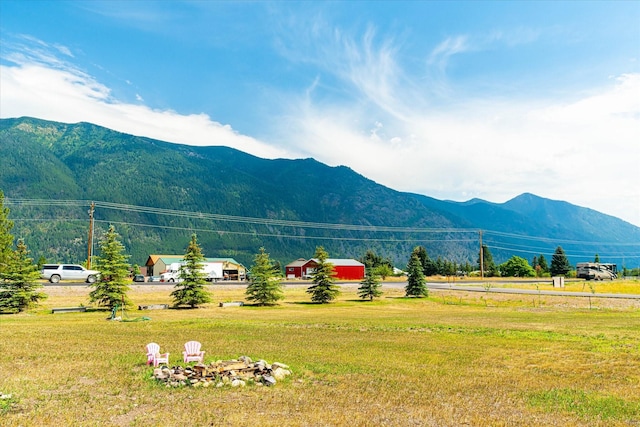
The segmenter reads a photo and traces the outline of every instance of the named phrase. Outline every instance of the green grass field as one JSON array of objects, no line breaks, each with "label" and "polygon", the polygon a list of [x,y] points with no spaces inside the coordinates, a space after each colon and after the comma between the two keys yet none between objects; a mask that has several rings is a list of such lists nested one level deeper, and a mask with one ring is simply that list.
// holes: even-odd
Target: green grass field
[{"label": "green grass field", "polygon": [[[236,286],[212,285],[214,303],[195,310],[127,311],[129,321],[140,316],[151,316],[151,321],[129,322],[106,321],[110,312],[98,310],[83,313],[51,314],[51,308],[87,304],[87,287],[46,287],[49,298],[39,308],[26,313],[0,316],[0,393],[12,396],[0,400],[0,426],[58,425],[141,426],[155,425],[290,426],[618,426],[640,425],[640,308],[637,301],[575,298],[432,291],[428,299],[405,299],[401,288],[384,288],[384,297],[371,303],[357,300],[356,285],[346,286],[337,302],[326,305],[311,304],[303,286],[287,286],[285,301],[274,307],[217,307],[220,301],[243,300],[243,288]],[[149,379],[153,369],[145,365],[145,344],[157,341],[178,365],[185,341],[200,340],[208,361],[246,356],[289,364],[294,374],[274,387],[216,388],[166,388]],[[145,285],[133,287],[130,296],[135,304],[170,303],[170,287]],[[640,294],[638,281],[612,285]]]}]

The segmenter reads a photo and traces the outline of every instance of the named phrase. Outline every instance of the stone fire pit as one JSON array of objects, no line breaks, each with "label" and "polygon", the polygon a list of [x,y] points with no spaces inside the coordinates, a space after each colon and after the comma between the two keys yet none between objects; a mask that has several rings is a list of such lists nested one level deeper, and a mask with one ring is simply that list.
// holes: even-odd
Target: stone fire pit
[{"label": "stone fire pit", "polygon": [[207,365],[201,364],[186,367],[178,366],[173,367],[163,366],[155,368],[153,372],[153,378],[164,383],[169,387],[189,386],[198,387],[222,387],[226,386],[235,387],[244,386],[248,383],[260,386],[272,386],[291,374],[289,367],[283,363],[275,362],[270,364],[263,360],[253,362],[248,356],[241,356],[237,360],[217,361]]}]

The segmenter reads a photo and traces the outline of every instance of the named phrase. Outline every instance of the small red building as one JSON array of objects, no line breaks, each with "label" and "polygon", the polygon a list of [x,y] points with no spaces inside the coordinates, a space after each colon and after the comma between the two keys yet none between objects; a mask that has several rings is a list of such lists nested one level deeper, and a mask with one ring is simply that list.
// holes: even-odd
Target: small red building
[{"label": "small red building", "polygon": [[[353,259],[327,259],[326,261],[334,266],[335,278],[342,280],[362,280],[365,275],[365,265]],[[309,278],[313,273],[317,265],[317,260],[315,259],[306,260],[302,259],[298,259],[285,266],[286,278]]]},{"label": "small red building", "polygon": [[292,262],[285,266],[285,274],[286,278],[299,278],[303,277],[302,267],[308,262],[304,258],[300,258],[297,260]]}]

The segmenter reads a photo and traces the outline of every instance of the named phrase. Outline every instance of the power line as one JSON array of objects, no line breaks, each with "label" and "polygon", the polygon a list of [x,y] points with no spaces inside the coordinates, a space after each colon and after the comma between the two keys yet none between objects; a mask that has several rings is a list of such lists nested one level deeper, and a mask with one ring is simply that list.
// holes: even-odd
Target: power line
[{"label": "power line", "polygon": [[[270,227],[286,227],[290,228],[377,233],[416,234],[473,234],[473,238],[454,239],[450,236],[438,239],[429,239],[417,237],[405,238],[394,237],[380,238],[369,237],[363,238],[337,235],[329,236],[314,236],[285,233],[262,232],[254,231],[248,232],[206,228],[207,227],[185,227],[122,221],[95,220],[95,222],[121,224],[130,226],[194,231],[215,233],[266,237],[323,240],[379,241],[384,242],[459,242],[468,243],[477,241],[475,237],[478,229],[452,228],[403,227],[310,222],[269,218],[258,218],[159,208],[116,203],[115,202],[95,202],[96,208],[126,212],[182,218],[186,219],[236,223]],[[493,230],[482,230],[485,236],[489,235],[495,238],[514,239],[554,244],[587,245],[594,245],[614,247],[640,247],[640,244],[628,243],[583,241],[524,235]],[[92,202],[85,200],[5,199],[5,204],[21,206],[70,207],[90,207]],[[494,242],[490,239],[491,248],[526,253],[544,253],[550,249],[509,242],[501,239]],[[12,221],[86,221],[82,219],[57,217],[52,219],[36,218],[17,218]],[[618,253],[616,254],[600,254],[605,257],[619,257],[636,258],[640,256],[634,253]]]},{"label": "power line", "polygon": [[390,238],[362,238],[343,236],[320,236],[298,235],[270,233],[233,231],[225,230],[202,228],[156,225],[152,224],[145,224],[120,221],[94,220],[96,223],[115,224],[126,225],[138,227],[160,228],[163,229],[182,230],[196,232],[205,232],[216,233],[221,235],[228,234],[267,237],[302,239],[317,240],[340,240],[363,241],[376,241],[399,242],[475,242],[475,239],[428,239],[412,238],[408,239]]}]

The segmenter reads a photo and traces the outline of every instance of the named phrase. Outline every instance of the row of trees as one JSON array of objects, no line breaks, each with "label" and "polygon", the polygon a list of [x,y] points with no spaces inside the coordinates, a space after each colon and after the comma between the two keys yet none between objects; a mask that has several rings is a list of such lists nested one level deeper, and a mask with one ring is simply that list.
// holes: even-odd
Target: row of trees
[{"label": "row of trees", "polygon": [[[489,248],[485,245],[479,253],[477,266],[472,266],[468,263],[460,264],[439,258],[435,260],[430,259],[425,248],[421,246],[414,248],[406,268],[407,278],[405,293],[408,297],[428,297],[425,276],[467,274],[482,265],[485,276],[539,277],[545,275],[565,275],[572,269],[560,245],[554,253],[549,267],[544,255],[535,256],[530,265],[526,259],[516,256],[499,265],[495,264]],[[9,210],[3,205],[4,195],[0,190],[0,312],[18,312],[34,305],[47,296],[39,290],[39,268],[28,255],[29,251],[21,239],[13,249],[12,223],[8,218]],[[118,234],[112,225],[99,241],[100,254],[95,261],[96,269],[101,272],[99,280],[93,284],[89,297],[90,302],[110,308],[120,305],[124,307],[131,305],[128,296],[131,267]],[[186,306],[194,307],[211,302],[212,296],[206,289],[205,275],[202,268],[206,259],[194,233],[189,243],[180,270],[181,281],[177,283],[171,295],[175,306]],[[284,297],[280,264],[271,260],[264,248],[260,248],[250,272],[250,282],[246,290],[247,299],[261,305],[275,304]],[[333,265],[327,261],[329,253],[322,247],[317,247],[314,257],[319,262],[312,276],[312,284],[307,290],[313,302],[326,303],[334,300],[339,294],[339,288],[335,285]],[[393,274],[394,268],[390,259],[380,257],[372,251],[368,251],[360,260],[365,266],[367,272],[358,289],[359,298],[371,300],[382,295],[380,280]]]},{"label": "row of trees", "polygon": [[[486,245],[483,245],[478,257],[478,268],[482,265],[485,275],[489,277],[501,276],[506,277],[533,277],[556,276],[567,275],[571,270],[571,266],[562,247],[558,246],[553,254],[550,267],[548,265],[544,255],[534,256],[531,264],[525,259],[518,256],[514,256],[500,265],[496,265],[493,260],[490,250]],[[480,262],[481,255],[483,262]]]},{"label": "row of trees", "polygon": [[440,258],[434,260],[429,257],[425,248],[421,246],[414,248],[412,255],[416,256],[422,268],[422,272],[424,276],[442,275],[443,276],[468,275],[475,271],[483,270],[483,275],[487,277],[542,277],[552,275],[565,275],[572,269],[562,248],[559,246],[554,253],[550,268],[544,255],[534,256],[531,264],[522,257],[514,256],[502,264],[496,264],[488,246],[484,245],[478,255],[476,265],[472,265],[468,262],[458,263]]}]

